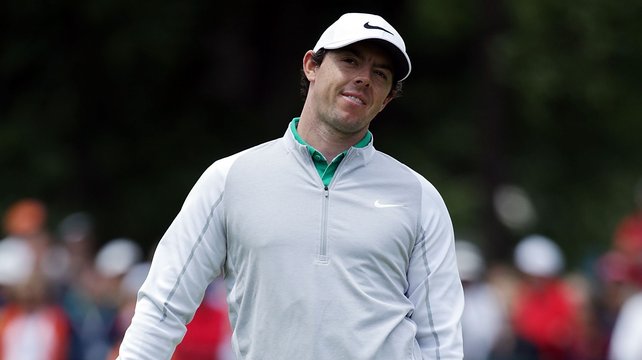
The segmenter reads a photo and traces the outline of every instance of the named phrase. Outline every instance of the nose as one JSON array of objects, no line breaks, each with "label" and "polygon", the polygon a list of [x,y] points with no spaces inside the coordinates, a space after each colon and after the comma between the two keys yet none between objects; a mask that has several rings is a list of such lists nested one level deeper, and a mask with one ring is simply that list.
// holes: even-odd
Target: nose
[{"label": "nose", "polygon": [[364,76],[360,76],[355,79],[355,83],[362,86],[369,87],[370,83],[370,81],[369,77]]},{"label": "nose", "polygon": [[356,84],[362,86],[369,87],[370,85],[371,80],[370,75],[370,70],[365,67],[362,69],[356,74],[355,81]]},{"label": "nose", "polygon": [[357,85],[361,85],[367,87],[371,86],[370,85],[370,82],[364,79],[359,79],[355,80],[355,82]]}]

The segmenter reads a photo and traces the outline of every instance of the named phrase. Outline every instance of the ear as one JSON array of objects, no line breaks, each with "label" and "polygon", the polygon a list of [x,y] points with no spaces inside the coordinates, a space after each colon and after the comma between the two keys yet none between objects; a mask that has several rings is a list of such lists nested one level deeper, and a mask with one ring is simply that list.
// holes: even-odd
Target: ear
[{"label": "ear", "polygon": [[303,58],[303,73],[304,71],[306,77],[309,81],[313,81],[315,77],[318,66],[312,59],[314,54],[314,51],[310,50],[308,50],[305,54]]}]

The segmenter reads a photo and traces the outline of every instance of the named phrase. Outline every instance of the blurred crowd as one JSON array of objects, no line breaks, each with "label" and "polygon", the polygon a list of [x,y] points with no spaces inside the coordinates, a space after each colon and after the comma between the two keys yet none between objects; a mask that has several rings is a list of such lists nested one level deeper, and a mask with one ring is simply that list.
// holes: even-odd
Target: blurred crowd
[{"label": "blurred crowd", "polygon": [[567,269],[565,255],[556,240],[540,234],[531,234],[524,237],[514,246],[512,262],[489,264],[480,248],[472,241],[456,240],[458,264],[464,288],[466,302],[462,324],[465,360],[603,360],[642,360],[642,182],[636,190],[636,209],[619,222],[615,228],[607,250],[581,270]]},{"label": "blurred crowd", "polygon": [[[150,251],[143,249],[135,240],[124,237],[101,242],[96,236],[94,221],[90,214],[80,212],[69,214],[54,229],[49,228],[48,210],[46,204],[37,199],[25,198],[14,203],[3,213],[3,236],[0,240],[0,360],[112,360],[116,359],[119,343],[133,315],[137,292],[147,275]],[[230,332],[222,283],[218,279],[208,289],[205,299],[188,326],[188,332],[171,360],[231,360],[229,345]]]},{"label": "blurred crowd", "polygon": [[[565,255],[556,240],[541,234],[531,234],[522,238],[513,249],[513,259],[501,263],[490,263],[479,246],[473,242],[460,239],[455,242],[466,302],[462,324],[466,360],[617,360],[642,359],[642,186],[637,194],[637,209],[620,222],[614,231],[609,248],[584,270],[567,269]],[[90,214],[79,212],[70,214],[50,230],[46,204],[36,199],[25,198],[14,203],[3,213],[3,236],[0,240],[0,360],[114,360],[122,337],[133,315],[137,292],[147,275],[151,251],[140,247],[139,243],[126,237],[101,242],[96,237],[94,222]],[[222,281],[218,278],[209,288],[172,360],[231,360],[229,324]]]}]

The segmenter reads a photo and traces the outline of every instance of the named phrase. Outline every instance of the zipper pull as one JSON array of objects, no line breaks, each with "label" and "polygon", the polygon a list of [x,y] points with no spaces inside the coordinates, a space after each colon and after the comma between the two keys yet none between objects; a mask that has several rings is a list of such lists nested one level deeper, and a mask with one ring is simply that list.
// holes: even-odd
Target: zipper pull
[{"label": "zipper pull", "polygon": [[324,195],[327,199],[328,198],[329,194],[328,186],[326,186],[328,185],[324,186]]}]

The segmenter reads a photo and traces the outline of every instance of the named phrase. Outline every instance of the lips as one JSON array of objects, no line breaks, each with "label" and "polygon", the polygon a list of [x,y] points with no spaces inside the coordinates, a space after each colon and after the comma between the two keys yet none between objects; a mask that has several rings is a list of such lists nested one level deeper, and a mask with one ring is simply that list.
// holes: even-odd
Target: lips
[{"label": "lips", "polygon": [[342,96],[349,101],[358,105],[366,105],[366,101],[365,100],[361,95],[354,93],[349,93],[345,92],[347,93],[343,93]]}]

